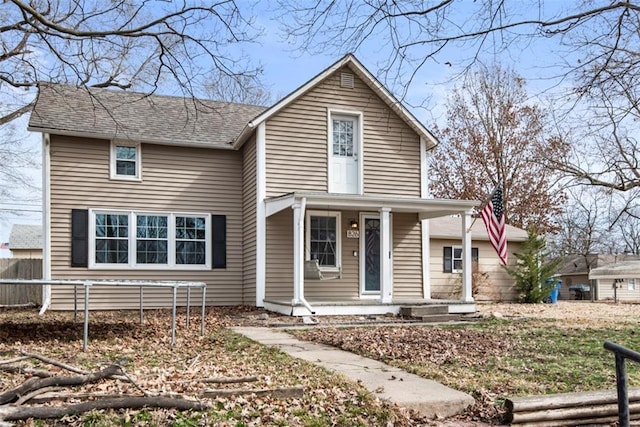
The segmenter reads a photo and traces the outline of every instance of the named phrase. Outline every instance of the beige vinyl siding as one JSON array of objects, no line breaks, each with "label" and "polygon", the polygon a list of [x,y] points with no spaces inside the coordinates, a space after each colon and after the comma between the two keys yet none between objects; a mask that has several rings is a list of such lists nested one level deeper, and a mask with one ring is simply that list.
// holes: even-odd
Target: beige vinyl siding
[{"label": "beige vinyl siding", "polygon": [[[359,265],[360,255],[359,244],[360,240],[357,238],[346,238],[346,232],[352,219],[358,221],[359,215],[357,211],[341,211],[341,227],[340,231],[341,237],[342,256],[341,260],[342,264],[342,277],[323,280],[305,280],[305,297],[317,300],[328,300],[337,299],[346,300],[359,298]],[[334,273],[327,273],[327,277],[335,277]],[[355,250],[358,256],[352,256]]]},{"label": "beige vinyl siding", "polygon": [[421,227],[416,214],[406,213],[393,213],[393,297],[401,299],[414,298],[423,299],[423,293],[421,250],[422,245],[421,240]]},{"label": "beige vinyl siding", "polygon": [[[293,210],[287,209],[267,218],[266,291],[267,299],[272,300],[284,299],[288,300],[293,297]],[[350,219],[358,219],[358,212],[341,212],[342,259],[342,278],[335,278],[324,280],[306,280],[304,286],[304,297],[318,300],[343,299],[353,299],[359,297],[359,256],[353,256],[354,250],[359,254],[359,239],[346,239],[346,232]],[[327,277],[335,277],[334,273],[327,273]]]},{"label": "beige vinyl siding", "polygon": [[256,300],[256,213],[257,198],[256,145],[255,136],[243,146],[243,182],[242,186],[243,210],[243,291],[244,293],[243,300],[245,304],[255,304]]},{"label": "beige vinyl siding", "polygon": [[[623,282],[617,284],[618,286],[615,297],[620,301],[640,301],[640,278],[635,278],[635,290],[628,290],[628,279],[623,279]],[[597,279],[597,300],[614,300],[614,292],[613,283],[615,278],[611,276],[611,279]]]},{"label": "beige vinyl siding", "polygon": [[[502,269],[500,261],[495,251],[488,241],[472,241],[472,247],[477,247],[479,252],[479,271],[488,275],[488,277],[479,288],[477,294],[473,296],[479,300],[508,301],[514,301],[518,298],[513,279]],[[443,247],[448,246],[462,246],[461,240],[431,239],[430,265],[431,293],[433,299],[442,299],[459,298],[461,290],[461,273],[443,273]],[[510,263],[514,262],[513,252],[517,252],[520,247],[520,242],[510,242],[508,246]]]},{"label": "beige vinyl siding", "polygon": [[286,209],[266,219],[266,276],[265,280],[266,284],[265,295],[265,300],[280,300],[284,299],[290,301],[293,296],[293,209]]},{"label": "beige vinyl siding", "polygon": [[[207,283],[207,303],[211,305],[243,304],[242,285],[242,153],[231,151],[142,144],[141,151],[143,182],[134,182],[109,179],[109,141],[57,136],[52,136],[50,149],[51,161],[51,249],[52,279],[76,279],[91,278],[114,279],[203,281]],[[80,209],[98,208],[166,212],[199,212],[227,215],[227,268],[210,270],[137,270],[133,269],[107,270],[70,267],[71,237],[71,212],[73,208]],[[121,288],[107,289],[100,287],[91,290],[91,309],[138,308],[138,290]],[[69,309],[73,307],[73,289],[54,287],[52,294],[52,309]],[[170,290],[146,289],[145,294],[145,307],[166,307],[170,305]],[[199,292],[192,296],[193,303],[198,304]]]},{"label": "beige vinyl siding", "polygon": [[328,109],[363,113],[364,120],[363,151],[360,157],[364,159],[364,193],[370,195],[386,195],[420,197],[420,166],[419,137],[393,112],[383,103],[377,95],[356,76],[354,89],[340,88],[340,73],[348,70],[342,69],[335,72],[267,121],[266,134],[266,162],[267,198],[295,191],[327,192],[328,120]]}]

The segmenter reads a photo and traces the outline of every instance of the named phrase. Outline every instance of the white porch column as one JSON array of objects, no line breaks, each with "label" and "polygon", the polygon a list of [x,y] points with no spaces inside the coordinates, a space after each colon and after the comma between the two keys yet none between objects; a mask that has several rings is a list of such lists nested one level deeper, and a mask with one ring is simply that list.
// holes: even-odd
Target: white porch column
[{"label": "white porch column", "polygon": [[421,249],[422,265],[423,299],[431,299],[430,272],[430,235],[429,220],[426,219],[421,221],[422,245]]},{"label": "white porch column", "polygon": [[293,203],[292,208],[294,213],[293,218],[293,297],[292,304],[300,304],[304,299],[304,253],[303,249],[304,245],[304,210],[305,208],[304,203]]},{"label": "white porch column", "polygon": [[392,287],[391,264],[391,241],[390,237],[391,233],[390,214],[390,208],[380,208],[380,222],[381,244],[381,303],[391,303],[393,290]]},{"label": "white porch column", "polygon": [[[422,277],[423,295],[423,299],[431,299],[430,266],[430,233],[429,220],[423,219],[421,222],[421,244]],[[429,158],[432,153],[427,151],[427,143],[423,136],[420,140],[420,146],[421,198],[426,199],[431,197],[429,186]]]},{"label": "white porch column", "polygon": [[462,234],[463,238],[462,245],[463,254],[462,285],[462,302],[473,302],[472,289],[472,256],[471,249],[472,243],[470,227],[471,223],[471,212],[465,212],[461,215],[462,221]]},{"label": "white porch column", "polygon": [[256,133],[256,307],[264,307],[264,300],[266,296],[266,216],[265,209],[266,187],[266,125],[263,121],[258,127]]}]

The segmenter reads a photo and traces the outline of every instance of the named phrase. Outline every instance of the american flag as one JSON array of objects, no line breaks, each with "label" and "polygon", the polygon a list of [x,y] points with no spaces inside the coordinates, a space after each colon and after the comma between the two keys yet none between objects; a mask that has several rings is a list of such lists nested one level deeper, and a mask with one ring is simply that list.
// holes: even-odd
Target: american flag
[{"label": "american flag", "polygon": [[499,184],[489,201],[483,209],[481,215],[486,227],[490,241],[496,252],[505,266],[507,263],[507,242],[505,228],[505,219],[503,201],[503,193]]},{"label": "american flag", "polygon": [[10,249],[9,244],[8,242],[4,242],[0,243],[0,249]]}]

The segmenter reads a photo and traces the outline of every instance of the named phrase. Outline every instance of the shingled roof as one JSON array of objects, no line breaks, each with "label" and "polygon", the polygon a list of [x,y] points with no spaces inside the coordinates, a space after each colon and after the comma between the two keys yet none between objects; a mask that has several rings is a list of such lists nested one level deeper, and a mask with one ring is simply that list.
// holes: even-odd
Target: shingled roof
[{"label": "shingled roof", "polygon": [[12,226],[12,227],[9,239],[9,247],[11,250],[22,249],[42,249],[43,243],[43,239],[42,226],[38,225],[16,224]]},{"label": "shingled roof", "polygon": [[131,92],[53,84],[40,84],[39,94],[29,122],[29,130],[33,131],[67,135],[177,145],[224,147],[231,148],[231,144],[249,121],[264,111],[265,107],[170,96],[152,95]]}]

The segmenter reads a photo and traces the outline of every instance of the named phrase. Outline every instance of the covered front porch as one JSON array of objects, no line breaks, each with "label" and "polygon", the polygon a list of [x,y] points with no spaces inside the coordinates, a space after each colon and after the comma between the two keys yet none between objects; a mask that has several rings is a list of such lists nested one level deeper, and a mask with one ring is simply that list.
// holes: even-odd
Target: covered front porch
[{"label": "covered front porch", "polygon": [[293,316],[306,316],[311,314],[323,316],[356,315],[364,316],[385,315],[389,314],[398,315],[403,307],[413,307],[427,305],[439,305],[448,306],[448,314],[467,314],[476,312],[476,301],[449,300],[439,299],[393,300],[389,303],[383,303],[379,300],[357,299],[319,299],[311,297],[306,300],[314,312],[310,313],[309,308],[301,302],[297,304],[287,300],[265,300],[265,309],[270,311]]},{"label": "covered front porch", "polygon": [[[447,304],[450,313],[467,313],[476,311],[471,289],[471,235],[469,231],[472,211],[478,202],[470,201],[316,193],[291,193],[282,196],[266,199],[265,204],[267,223],[267,275],[264,304],[267,310],[295,316],[314,315],[352,315],[397,314],[401,307],[410,305]],[[454,300],[431,299],[429,218],[459,214],[462,233],[463,266],[461,298]]]}]

